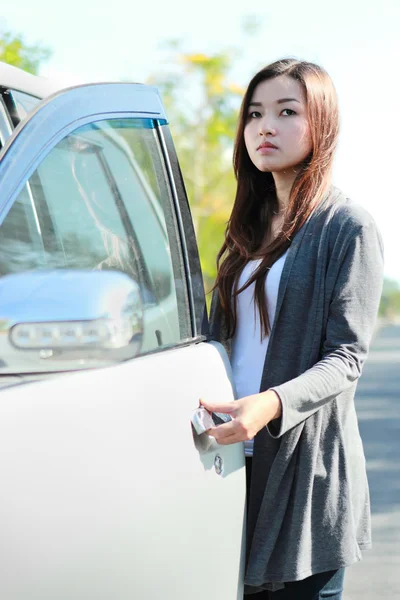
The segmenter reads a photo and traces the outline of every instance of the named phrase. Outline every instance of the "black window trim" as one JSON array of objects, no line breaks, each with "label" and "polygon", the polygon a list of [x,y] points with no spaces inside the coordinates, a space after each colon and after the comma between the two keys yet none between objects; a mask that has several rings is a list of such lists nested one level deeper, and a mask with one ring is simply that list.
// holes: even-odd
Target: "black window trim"
[{"label": "black window trim", "polygon": [[203,281],[200,261],[194,228],[189,205],[182,175],[171,134],[168,125],[158,125],[156,129],[158,136],[169,180],[171,193],[174,204],[178,227],[187,284],[189,306],[193,338],[193,342],[206,341],[208,330],[208,321]]},{"label": "black window trim", "polygon": [[0,85],[0,92],[2,96],[4,104],[5,104],[9,119],[13,129],[15,129],[24,118],[21,118],[18,112],[16,100],[13,93],[18,93],[36,100],[38,105],[41,102],[42,98],[34,95],[23,90],[17,89],[18,88],[2,87]]},{"label": "black window trim", "polygon": [[0,92],[0,148],[4,146],[5,142],[12,133],[13,129],[12,122],[8,112],[7,107]]}]

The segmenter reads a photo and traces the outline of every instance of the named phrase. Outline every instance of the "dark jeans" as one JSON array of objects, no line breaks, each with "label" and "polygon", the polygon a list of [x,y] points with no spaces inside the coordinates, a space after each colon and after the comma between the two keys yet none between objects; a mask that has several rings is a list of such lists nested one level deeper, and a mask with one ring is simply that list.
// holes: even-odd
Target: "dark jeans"
[{"label": "dark jeans", "polygon": [[[345,569],[339,569],[315,574],[303,580],[294,582],[285,582],[285,588],[275,592],[268,592],[266,591],[255,594],[245,595],[245,600],[322,600],[326,599],[333,600],[342,600],[343,585]],[[246,457],[246,473],[247,495],[249,495],[251,476],[252,459]]]},{"label": "dark jeans", "polygon": [[342,600],[343,585],[344,577],[344,568],[338,570],[319,573],[300,581],[285,583],[285,588],[275,592],[267,592],[267,591],[245,596],[245,600],[322,600],[326,599],[333,600]]}]

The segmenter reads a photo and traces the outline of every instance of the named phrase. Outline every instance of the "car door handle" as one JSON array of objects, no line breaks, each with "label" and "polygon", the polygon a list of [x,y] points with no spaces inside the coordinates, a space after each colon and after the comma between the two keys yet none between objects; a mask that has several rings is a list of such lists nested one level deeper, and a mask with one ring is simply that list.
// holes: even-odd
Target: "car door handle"
[{"label": "car door handle", "polygon": [[197,434],[200,435],[207,431],[209,429],[215,426],[215,424],[210,413],[203,407],[198,407],[194,412],[191,419],[192,424]]},{"label": "car door handle", "polygon": [[200,435],[212,427],[219,424],[228,422],[233,419],[229,414],[221,413],[214,413],[210,414],[204,407],[198,407],[194,412],[191,419],[193,427],[198,435]]},{"label": "car door handle", "polygon": [[[193,412],[191,420],[193,439],[196,448],[201,455],[211,452],[214,453],[219,451],[220,446],[213,436],[208,435],[207,432],[210,428],[223,423],[229,422],[233,418],[229,415],[220,413],[210,413],[203,407],[199,407]],[[222,474],[223,467],[219,468],[216,464],[223,459],[217,454],[213,457],[215,470],[219,475]]]}]

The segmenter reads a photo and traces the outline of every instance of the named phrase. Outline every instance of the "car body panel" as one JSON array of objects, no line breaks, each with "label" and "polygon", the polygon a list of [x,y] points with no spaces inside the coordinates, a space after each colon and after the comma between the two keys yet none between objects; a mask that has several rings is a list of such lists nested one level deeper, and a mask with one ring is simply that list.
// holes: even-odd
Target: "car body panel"
[{"label": "car body panel", "polygon": [[[243,594],[245,487],[243,444],[220,446],[206,435],[195,436],[190,420],[201,399],[225,401],[234,400],[229,361],[220,344],[201,341],[199,328],[204,297],[192,225],[177,161],[169,138],[166,147],[166,177],[176,204],[177,232],[187,263],[185,284],[191,297],[192,339],[182,340],[183,347],[164,349],[106,368],[66,374],[49,374],[37,382],[7,376],[7,386],[0,390],[0,475],[3,491],[0,498],[0,555],[1,559],[0,596],[12,600],[68,600],[139,599],[201,600],[206,596],[226,600],[240,600]],[[60,139],[81,125],[105,119],[137,116],[166,121],[157,90],[134,84],[102,84],[75,88],[44,101],[17,128],[0,154],[0,223],[34,170]],[[186,236],[191,249],[188,257]]]},{"label": "car body panel", "polygon": [[[59,376],[46,381],[3,389],[0,401],[0,475],[3,491],[0,497],[0,559],[1,563],[0,596],[12,600],[37,597],[42,600],[129,599],[153,600],[159,598],[202,600],[205,596],[226,600],[242,599],[243,557],[242,542],[245,501],[243,444],[222,447],[214,443],[206,451],[196,448],[190,420],[200,397],[228,401],[232,399],[232,386],[220,355],[224,352],[218,344],[201,343],[196,345],[136,359],[111,368]],[[217,455],[223,460],[223,473],[219,476],[213,466]]]},{"label": "car body panel", "polygon": [[48,78],[34,75],[16,67],[0,61],[0,87],[6,88],[19,91],[37,98],[42,98],[58,91],[62,88],[67,86]]}]

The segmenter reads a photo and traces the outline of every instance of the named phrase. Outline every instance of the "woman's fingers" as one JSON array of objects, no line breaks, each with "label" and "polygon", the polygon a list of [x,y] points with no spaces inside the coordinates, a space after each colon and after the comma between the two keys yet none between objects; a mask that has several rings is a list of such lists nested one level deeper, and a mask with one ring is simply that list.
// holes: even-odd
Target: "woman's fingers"
[{"label": "woman's fingers", "polygon": [[227,423],[213,427],[208,430],[209,435],[213,436],[219,444],[225,444],[235,443],[252,439],[262,427],[281,414],[281,405],[279,397],[276,392],[267,390],[266,392],[252,395],[230,403],[209,403],[201,400],[201,405],[210,412],[232,414],[233,420]]},{"label": "woman's fingers", "polygon": [[216,412],[228,414],[233,414],[236,409],[236,402],[227,402],[223,403],[209,402],[200,399],[200,403],[204,408],[210,412]]},{"label": "woman's fingers", "polygon": [[207,430],[207,433],[216,439],[217,442],[222,445],[236,443],[244,441],[250,439],[246,430],[240,420],[233,420],[228,423],[222,424]]},{"label": "woman's fingers", "polygon": [[236,434],[236,429],[234,425],[235,421],[230,421],[230,422],[219,425],[216,426],[207,430],[208,435],[210,435],[215,438],[219,444],[224,439]]},{"label": "woman's fingers", "polygon": [[232,435],[231,435],[218,440],[216,440],[219,445],[228,445],[238,443],[242,441],[236,434]]}]

